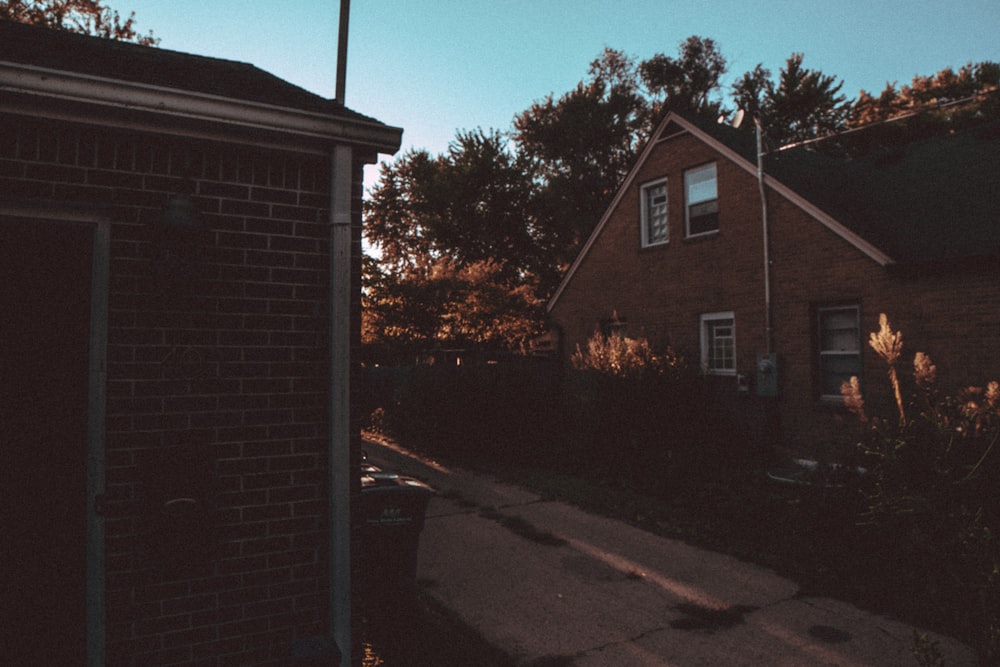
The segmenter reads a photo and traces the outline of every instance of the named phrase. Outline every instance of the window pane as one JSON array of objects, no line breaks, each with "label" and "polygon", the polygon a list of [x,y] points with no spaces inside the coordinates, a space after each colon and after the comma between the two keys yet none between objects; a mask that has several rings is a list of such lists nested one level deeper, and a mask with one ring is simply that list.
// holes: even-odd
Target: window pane
[{"label": "window pane", "polygon": [[645,188],[645,199],[646,231],[647,242],[652,243],[667,240],[667,194],[666,183]]},{"label": "window pane", "polygon": [[711,201],[689,206],[688,235],[694,235],[718,230],[718,200]]},{"label": "window pane", "polygon": [[708,371],[735,371],[735,340],[734,321],[730,318],[705,320],[706,334],[706,357],[705,362]]},{"label": "window pane", "polygon": [[715,164],[713,164],[686,172],[685,176],[686,190],[686,201],[688,205],[697,203],[708,200],[717,199],[717,191],[716,168]]},{"label": "window pane", "polygon": [[822,383],[821,392],[825,395],[839,396],[841,392],[841,385],[853,376],[860,377],[861,373],[860,357],[856,355],[822,355],[820,359]]},{"label": "window pane", "polygon": [[711,164],[685,173],[685,203],[687,210],[687,235],[701,234],[718,230],[718,203],[716,169],[716,164]]},{"label": "window pane", "polygon": [[820,343],[821,351],[844,351],[857,352],[859,348],[858,311],[854,307],[849,309],[825,310],[820,312],[820,330],[821,334]]}]

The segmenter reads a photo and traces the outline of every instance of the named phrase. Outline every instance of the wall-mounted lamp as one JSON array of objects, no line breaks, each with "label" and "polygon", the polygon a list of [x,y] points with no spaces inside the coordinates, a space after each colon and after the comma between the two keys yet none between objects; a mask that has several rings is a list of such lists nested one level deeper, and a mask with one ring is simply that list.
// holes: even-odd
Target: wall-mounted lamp
[{"label": "wall-mounted lamp", "polygon": [[198,231],[201,227],[200,213],[188,193],[177,193],[170,198],[162,218],[163,225],[168,229]]},{"label": "wall-mounted lamp", "polygon": [[151,221],[151,237],[154,253],[154,265],[162,290],[166,292],[176,292],[184,285],[192,281],[200,260],[203,228],[200,213],[190,194],[182,192],[171,196],[162,214]]}]

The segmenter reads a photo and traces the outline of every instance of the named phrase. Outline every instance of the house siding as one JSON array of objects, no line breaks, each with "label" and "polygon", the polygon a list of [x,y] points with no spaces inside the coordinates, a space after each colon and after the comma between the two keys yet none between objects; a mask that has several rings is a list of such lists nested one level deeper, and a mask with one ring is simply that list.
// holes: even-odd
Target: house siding
[{"label": "house siding", "polygon": [[[329,396],[329,248],[330,162],[322,153],[261,148],[0,114],[0,197],[23,206],[60,204],[95,209],[111,220],[105,481],[106,651],[107,665],[286,665],[295,640],[328,635],[327,403]],[[158,270],[153,229],[173,193],[190,190],[204,227],[195,262],[178,270]],[[197,523],[194,544],[163,542],[153,503],[175,483],[180,496],[193,487],[210,520]],[[354,156],[352,276],[360,284],[360,217],[362,157]],[[352,358],[359,358],[360,300],[355,294],[352,312]],[[159,467],[173,452],[194,466],[175,471]]]},{"label": "house siding", "polygon": [[[550,318],[564,336],[563,349],[570,355],[596,331],[601,320],[616,315],[626,322],[627,336],[647,338],[656,349],[669,345],[693,364],[700,363],[699,316],[709,312],[734,312],[738,372],[754,377],[757,355],[767,348],[760,193],[753,165],[738,163],[692,132],[684,132],[660,140],[637,166],[617,201],[550,308]],[[947,391],[1000,378],[1000,291],[995,264],[919,271],[883,266],[840,234],[816,220],[800,206],[769,188],[767,192],[771,291],[772,350],[778,354],[779,395],[771,407],[738,410],[756,419],[772,409],[777,412],[779,427],[766,435],[769,445],[820,458],[840,457],[851,446],[847,428],[853,419],[841,406],[819,401],[817,355],[816,308],[848,303],[860,305],[863,387],[869,405],[877,407],[889,400],[884,364],[866,343],[870,332],[878,330],[879,313],[887,313],[894,329],[903,331],[905,365],[917,350],[928,353],[938,366],[940,386]],[[683,170],[714,160],[718,163],[719,233],[691,239],[684,239]],[[639,197],[641,185],[664,177],[668,178],[669,244],[641,248]],[[738,397],[734,380],[722,394],[735,401],[762,401],[752,394]]]}]

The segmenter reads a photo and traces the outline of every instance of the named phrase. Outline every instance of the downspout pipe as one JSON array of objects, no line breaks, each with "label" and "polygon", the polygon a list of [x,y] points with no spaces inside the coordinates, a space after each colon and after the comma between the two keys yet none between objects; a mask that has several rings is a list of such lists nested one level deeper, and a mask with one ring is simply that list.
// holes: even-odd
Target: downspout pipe
[{"label": "downspout pipe", "polygon": [[329,490],[330,542],[330,611],[331,635],[343,655],[342,666],[350,666],[351,638],[351,518],[350,505],[351,473],[350,456],[351,426],[350,422],[352,262],[351,218],[352,150],[348,145],[339,144],[333,147],[332,159],[330,233],[330,331]]},{"label": "downspout pipe", "polygon": [[767,355],[770,356],[772,349],[772,320],[769,239],[768,216],[764,178],[762,142],[762,128],[759,118],[755,116],[757,164],[757,176],[762,212],[763,258],[765,313],[765,346]]},{"label": "downspout pipe", "polygon": [[[351,588],[351,499],[352,473],[350,451],[351,436],[350,401],[351,372],[352,270],[351,198],[353,169],[353,152],[349,144],[335,144],[331,156],[330,249],[330,351],[329,464],[330,576],[329,609],[330,635],[341,653],[341,667],[350,667],[353,663]],[[345,88],[349,0],[340,0],[336,100],[344,105]]]}]

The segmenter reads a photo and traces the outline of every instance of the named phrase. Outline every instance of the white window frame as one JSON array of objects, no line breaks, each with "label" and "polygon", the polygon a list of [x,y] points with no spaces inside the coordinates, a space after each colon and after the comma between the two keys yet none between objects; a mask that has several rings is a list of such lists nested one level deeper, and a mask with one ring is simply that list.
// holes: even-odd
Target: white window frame
[{"label": "white window frame", "polygon": [[[639,189],[640,197],[640,214],[642,246],[646,247],[662,245],[669,242],[669,223],[667,179],[664,178],[641,185]],[[663,201],[662,206],[663,229],[662,237],[652,238],[651,219],[652,212],[649,204],[650,194],[653,190],[662,188]]]},{"label": "white window frame", "polygon": [[[701,364],[703,371],[710,375],[736,375],[736,351],[735,318],[733,310],[724,312],[707,313],[700,316]],[[721,337],[716,336],[716,326],[725,327],[727,322],[730,329],[729,337],[731,349],[728,358],[728,363],[724,366],[715,365],[716,356],[712,352],[717,342]]]},{"label": "white window frame", "polygon": [[[717,163],[713,162],[684,171],[685,212],[685,234],[687,238],[714,234],[719,231],[718,218],[718,176]],[[712,229],[695,232],[691,231],[692,207],[701,204],[709,204],[714,202],[714,213],[716,217],[716,226]],[[712,171],[712,178],[695,181],[694,179],[709,171]],[[701,186],[695,190],[706,190],[706,192],[692,193],[693,186]],[[708,184],[711,183],[710,190]]]},{"label": "white window frame", "polygon": [[[860,381],[863,367],[860,322],[860,306],[856,304],[846,304],[820,307],[816,309],[817,354],[818,370],[817,380],[821,399],[839,401],[843,400],[839,386],[827,389],[828,379],[833,373],[827,369],[830,360],[856,359],[856,371],[850,374],[858,376]],[[839,336],[840,344],[836,348],[828,346],[828,335],[829,327],[825,325],[826,321],[825,317],[837,312],[853,314],[853,327],[840,327],[840,331],[853,330],[853,336],[846,334]]]}]

